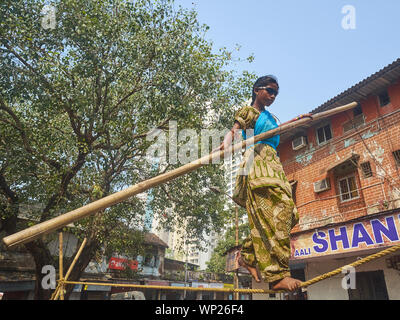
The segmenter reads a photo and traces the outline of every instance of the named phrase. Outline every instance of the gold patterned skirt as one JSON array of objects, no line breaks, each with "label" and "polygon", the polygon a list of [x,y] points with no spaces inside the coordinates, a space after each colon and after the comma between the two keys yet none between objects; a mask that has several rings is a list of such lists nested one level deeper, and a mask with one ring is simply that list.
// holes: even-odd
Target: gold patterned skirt
[{"label": "gold patterned skirt", "polygon": [[237,177],[233,198],[236,203],[245,208],[248,214],[250,230],[250,236],[243,242],[241,253],[244,262],[251,266],[258,267],[264,281],[271,282],[279,280],[290,275],[289,267],[290,249],[290,231],[298,221],[298,213],[292,197],[292,190],[289,182],[286,177],[275,149],[265,144],[256,144],[245,152]]}]

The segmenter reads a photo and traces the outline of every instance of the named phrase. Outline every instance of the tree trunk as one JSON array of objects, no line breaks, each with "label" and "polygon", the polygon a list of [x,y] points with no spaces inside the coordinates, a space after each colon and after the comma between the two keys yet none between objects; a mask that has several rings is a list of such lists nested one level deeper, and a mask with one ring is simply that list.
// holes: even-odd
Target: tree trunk
[{"label": "tree trunk", "polygon": [[[100,243],[96,240],[89,240],[88,238],[88,242],[83,249],[81,254],[70,274],[68,278],[69,281],[79,281],[84,271],[88,265],[95,255],[96,251],[100,248]],[[64,296],[65,300],[68,300],[73,289],[75,285],[66,285],[66,292]],[[71,258],[71,262],[67,268],[64,268],[65,272],[66,273],[75,256],[75,255]]]},{"label": "tree trunk", "polygon": [[55,268],[54,264],[55,260],[51,255],[49,250],[42,240],[36,240],[36,241],[24,244],[25,247],[32,256],[34,260],[35,264],[35,277],[36,275],[35,285],[34,300],[49,300],[53,291],[52,289],[44,289],[42,285],[42,281],[45,275],[47,274],[43,274],[42,271],[43,267],[47,265],[51,265]]}]

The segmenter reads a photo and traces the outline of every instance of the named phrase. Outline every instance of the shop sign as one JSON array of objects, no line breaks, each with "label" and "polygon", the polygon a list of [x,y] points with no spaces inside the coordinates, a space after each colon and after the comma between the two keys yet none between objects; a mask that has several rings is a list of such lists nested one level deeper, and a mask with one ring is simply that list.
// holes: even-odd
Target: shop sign
[{"label": "shop sign", "polygon": [[209,284],[208,283],[196,282],[192,282],[192,287],[201,288],[208,288],[209,286]]},{"label": "shop sign", "polygon": [[110,259],[108,268],[110,269],[117,270],[125,270],[125,268],[129,266],[131,270],[137,270],[138,268],[138,261],[134,260],[130,260],[121,258],[111,257]]},{"label": "shop sign", "polygon": [[240,254],[239,250],[241,249],[238,247],[234,247],[236,248],[233,248],[226,253],[226,264],[225,271],[228,272],[233,272],[237,271],[240,273],[246,274],[250,274],[248,270],[243,267],[239,266],[237,258],[238,257],[236,256]]},{"label": "shop sign", "polygon": [[400,214],[396,213],[388,216],[376,218],[372,218],[368,220],[350,223],[338,227],[320,229],[311,234],[307,233],[296,236],[292,236],[291,243],[291,259],[303,259],[328,255],[362,250],[389,246],[398,244],[400,240]]},{"label": "shop sign", "polygon": [[82,284],[75,284],[73,289],[72,292],[76,292],[78,293],[82,291]]},{"label": "shop sign", "polygon": [[167,281],[159,281],[153,280],[155,281],[150,280],[146,282],[147,285],[156,286],[169,286],[169,282]]},{"label": "shop sign", "polygon": [[187,282],[186,285],[184,283],[171,283],[171,286],[174,287],[188,287],[190,286]]},{"label": "shop sign", "polygon": [[239,269],[239,265],[238,265],[236,257],[239,252],[239,248],[235,248],[227,252],[226,257],[226,269],[225,267],[226,272],[230,272],[235,271],[238,269]]},{"label": "shop sign", "polygon": [[111,291],[111,286],[101,285],[84,285],[83,290],[86,291],[98,291],[107,292]]}]

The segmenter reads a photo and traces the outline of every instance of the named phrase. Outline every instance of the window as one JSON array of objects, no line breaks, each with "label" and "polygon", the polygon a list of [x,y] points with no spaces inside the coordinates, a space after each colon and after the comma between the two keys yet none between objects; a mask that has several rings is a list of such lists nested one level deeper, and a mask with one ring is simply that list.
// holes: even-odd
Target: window
[{"label": "window", "polygon": [[397,166],[400,167],[400,150],[396,150],[398,151],[394,151],[393,154],[395,161]]},{"label": "window", "polygon": [[390,98],[387,90],[385,90],[385,91],[381,93],[378,95],[379,103],[381,107],[388,105],[390,102]]},{"label": "window", "polygon": [[351,200],[359,197],[358,191],[357,188],[356,180],[355,176],[348,176],[350,177],[346,177],[339,180],[339,185],[340,197],[342,202]]},{"label": "window", "polygon": [[359,127],[365,123],[364,115],[361,113],[353,118],[353,119],[343,124],[343,129],[344,133],[345,133],[351,130]]},{"label": "window", "polygon": [[152,258],[154,258],[150,255],[146,255],[144,261],[144,265],[147,266],[151,266],[152,262]]},{"label": "window", "polygon": [[290,180],[290,184],[292,188],[292,197],[295,204],[296,204],[296,197],[297,181],[295,180],[291,181]]},{"label": "window", "polygon": [[344,133],[345,133],[353,129],[357,128],[365,123],[365,118],[360,104],[358,104],[353,110],[353,119],[343,124],[343,129]]},{"label": "window", "polygon": [[317,134],[318,144],[321,144],[331,139],[332,139],[332,137],[331,128],[329,124],[327,125],[326,125],[317,129]]},{"label": "window", "polygon": [[370,162],[365,162],[360,164],[362,170],[363,176],[364,178],[368,178],[373,176],[371,167]]},{"label": "window", "polygon": [[353,114],[355,118],[357,116],[363,114],[362,111],[361,105],[359,104],[353,109]]}]

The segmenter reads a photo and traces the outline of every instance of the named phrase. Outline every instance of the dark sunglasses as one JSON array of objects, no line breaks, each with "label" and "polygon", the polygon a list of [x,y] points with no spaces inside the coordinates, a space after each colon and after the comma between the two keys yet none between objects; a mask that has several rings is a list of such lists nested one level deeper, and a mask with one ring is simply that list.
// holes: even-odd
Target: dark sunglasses
[{"label": "dark sunglasses", "polygon": [[276,97],[278,95],[278,91],[272,88],[268,87],[258,87],[258,89],[265,89],[268,93],[270,95],[274,95]]}]

